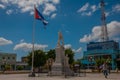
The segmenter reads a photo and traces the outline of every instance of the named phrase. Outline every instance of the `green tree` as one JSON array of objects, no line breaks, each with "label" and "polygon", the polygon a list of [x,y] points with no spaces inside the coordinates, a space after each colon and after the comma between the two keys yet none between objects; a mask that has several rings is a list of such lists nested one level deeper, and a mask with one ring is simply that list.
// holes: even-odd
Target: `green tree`
[{"label": "green tree", "polygon": [[[35,50],[34,53],[34,68],[38,68],[39,67],[44,66],[44,65],[46,62],[46,56],[45,52],[44,52],[41,50]],[[32,63],[32,53],[31,51],[27,57],[28,59],[28,63],[31,67]]]},{"label": "green tree", "polygon": [[[67,54],[69,59],[69,63],[71,66],[74,62],[74,51],[73,53],[72,49],[66,49],[65,52],[65,56]],[[52,49],[48,51],[47,54],[47,59],[51,58],[55,60],[56,52],[55,54],[55,49]]]},{"label": "green tree", "polygon": [[50,57],[51,58],[55,60],[55,49],[50,49],[47,53],[47,61]]},{"label": "green tree", "polygon": [[99,68],[99,66],[103,64],[106,60],[107,59],[100,58],[102,59],[99,58],[97,59],[95,59],[96,66]]}]

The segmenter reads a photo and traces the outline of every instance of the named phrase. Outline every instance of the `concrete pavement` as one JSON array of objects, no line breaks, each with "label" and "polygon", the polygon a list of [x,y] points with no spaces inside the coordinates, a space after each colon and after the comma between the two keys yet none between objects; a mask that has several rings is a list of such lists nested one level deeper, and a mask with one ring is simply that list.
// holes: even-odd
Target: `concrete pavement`
[{"label": "concrete pavement", "polygon": [[108,77],[107,79],[105,78],[104,77],[102,73],[86,73],[86,76],[80,76],[82,77],[77,76],[73,77],[69,77],[65,78],[64,76],[47,76],[47,74],[40,74],[39,78],[38,76],[34,77],[28,77],[28,74],[0,74],[0,80],[115,80],[120,80],[120,73],[111,73]]}]

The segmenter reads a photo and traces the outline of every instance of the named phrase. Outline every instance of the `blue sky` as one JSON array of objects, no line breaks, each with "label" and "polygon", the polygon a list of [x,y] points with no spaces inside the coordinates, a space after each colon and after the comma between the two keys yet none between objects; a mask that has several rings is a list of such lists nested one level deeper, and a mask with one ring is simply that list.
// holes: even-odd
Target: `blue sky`
[{"label": "blue sky", "polygon": [[[63,35],[65,46],[65,48],[72,48],[75,53],[75,58],[80,58],[82,55],[83,51],[87,50],[86,49],[86,44],[91,41],[99,41],[100,39],[101,30],[100,27],[101,23],[100,16],[101,18],[101,13],[99,4],[100,0],[49,0],[0,0],[0,52],[11,53],[16,53],[17,55],[17,60],[20,60],[21,57],[24,56],[28,55],[28,52],[30,52],[32,47],[32,30],[34,19],[33,15],[34,13],[34,4],[36,4],[38,10],[42,13],[45,18],[49,23],[46,27],[46,29],[43,28],[44,26],[41,21],[37,20],[35,20],[35,49],[39,49],[46,50],[53,49],[56,47],[58,38],[58,31],[61,31]],[[114,40],[118,42],[120,42],[120,0],[103,0],[105,1],[105,5],[106,21],[107,26],[110,40]]]}]

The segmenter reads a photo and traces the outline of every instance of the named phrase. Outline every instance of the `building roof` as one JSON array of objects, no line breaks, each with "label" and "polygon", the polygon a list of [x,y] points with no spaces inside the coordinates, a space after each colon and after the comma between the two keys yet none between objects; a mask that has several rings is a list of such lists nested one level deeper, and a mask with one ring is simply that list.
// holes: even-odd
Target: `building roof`
[{"label": "building roof", "polygon": [[0,55],[18,55],[15,53],[10,53],[0,52]]}]

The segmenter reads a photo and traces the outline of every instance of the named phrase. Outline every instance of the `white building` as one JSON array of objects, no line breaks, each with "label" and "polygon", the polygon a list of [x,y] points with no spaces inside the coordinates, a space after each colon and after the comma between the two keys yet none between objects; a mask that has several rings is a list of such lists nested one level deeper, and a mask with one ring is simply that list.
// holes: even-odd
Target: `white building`
[{"label": "white building", "polygon": [[16,56],[18,56],[14,53],[8,53],[0,52],[0,70],[4,70],[7,65],[7,69],[8,68],[11,70],[16,70]]}]

